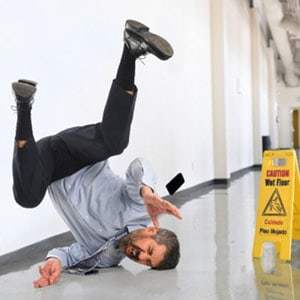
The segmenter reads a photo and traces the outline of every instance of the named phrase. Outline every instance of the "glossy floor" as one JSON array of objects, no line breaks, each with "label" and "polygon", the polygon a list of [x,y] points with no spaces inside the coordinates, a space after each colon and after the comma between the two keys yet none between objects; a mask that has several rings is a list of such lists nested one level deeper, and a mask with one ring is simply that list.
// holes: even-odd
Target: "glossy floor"
[{"label": "glossy floor", "polygon": [[283,299],[287,300],[300,299],[300,245],[294,244],[291,264],[278,261],[271,244],[266,244],[263,259],[252,259],[252,251],[256,214],[256,207],[258,195],[258,187],[260,175],[260,171],[252,171],[237,179],[233,180],[228,188],[222,188],[193,191],[188,197],[175,199],[180,207],[183,217],[183,221],[178,221],[170,217],[163,217],[160,224],[177,232],[181,243],[181,260],[176,270],[164,271],[153,271],[125,259],[120,267],[102,270],[97,274],[84,277],[64,274],[61,279],[56,285],[41,289],[33,289],[32,282],[38,275],[37,269],[38,264],[32,265],[29,269],[10,273],[0,276],[0,299],[31,299],[55,300],[64,299],[132,299],[203,299],[207,300],[254,299]]}]

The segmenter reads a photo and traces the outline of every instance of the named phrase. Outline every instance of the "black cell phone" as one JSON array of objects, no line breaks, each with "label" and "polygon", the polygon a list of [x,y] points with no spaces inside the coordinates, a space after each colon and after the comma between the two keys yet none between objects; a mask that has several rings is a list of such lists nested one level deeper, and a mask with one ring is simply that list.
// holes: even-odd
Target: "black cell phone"
[{"label": "black cell phone", "polygon": [[183,176],[182,173],[178,173],[175,177],[170,180],[166,185],[166,187],[170,195],[172,195],[182,186],[185,181]]}]

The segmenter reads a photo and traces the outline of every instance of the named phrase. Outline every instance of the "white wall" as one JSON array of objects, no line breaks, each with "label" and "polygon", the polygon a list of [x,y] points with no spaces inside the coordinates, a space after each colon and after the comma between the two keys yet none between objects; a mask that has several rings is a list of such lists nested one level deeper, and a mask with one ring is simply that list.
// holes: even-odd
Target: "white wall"
[{"label": "white wall", "polygon": [[228,120],[228,149],[229,169],[231,173],[253,164],[253,134],[252,129],[253,125],[252,114],[252,88],[251,65],[251,20],[249,7],[247,1],[233,0],[227,1],[226,24],[226,39],[227,37],[226,52],[227,56],[226,63],[226,80],[227,88],[226,97]]},{"label": "white wall", "polygon": [[279,146],[279,138],[278,115],[278,101],[277,94],[278,96],[277,87],[277,79],[275,59],[276,59],[276,53],[272,47],[270,47],[269,46],[267,55],[268,57],[268,74],[269,74],[268,78],[269,92],[268,90],[269,100],[269,123],[271,142],[271,147],[276,150]]},{"label": "white wall", "polygon": [[251,9],[251,18],[252,22],[251,27],[252,40],[251,44],[252,52],[252,98],[253,108],[252,106],[253,114],[253,126],[254,164],[262,164],[262,136],[270,134],[269,121],[270,105],[269,96],[270,91],[269,86],[269,76],[268,71],[272,68],[269,68],[269,60],[267,44],[259,22],[260,18],[258,10],[254,8],[255,9]]},{"label": "white wall", "polygon": [[71,126],[95,122],[100,118],[110,84],[115,74],[122,48],[123,27],[126,19],[131,18],[139,20],[151,26],[151,29],[167,37],[175,49],[175,56],[167,62],[162,62],[152,56],[146,57],[145,64],[137,63],[137,82],[139,93],[130,144],[123,156],[112,159],[111,163],[116,172],[123,175],[130,160],[137,156],[147,157],[157,170],[160,181],[158,188],[160,194],[167,195],[164,184],[180,170],[186,178],[185,188],[213,179],[211,107],[210,44],[209,1],[154,0],[145,2],[135,0],[95,1],[73,0],[29,0],[25,2],[16,0],[5,1],[1,0],[0,21],[1,34],[0,41],[0,99],[0,119],[2,131],[1,154],[1,194],[2,204],[0,212],[0,255],[68,230],[57,215],[47,197],[38,208],[30,210],[21,208],[15,204],[11,190],[12,181],[11,164],[14,139],[16,115],[10,108],[13,103],[10,85],[12,81],[22,78],[29,78],[39,82],[38,90],[33,110],[33,127],[37,139]]},{"label": "white wall", "polygon": [[245,1],[233,0],[211,0],[212,30],[212,63],[213,85],[213,114],[214,136],[214,165],[215,177],[218,179],[228,179],[232,173],[253,164],[253,123],[252,92],[252,72],[251,65],[252,61],[251,50],[251,20],[249,3]]}]

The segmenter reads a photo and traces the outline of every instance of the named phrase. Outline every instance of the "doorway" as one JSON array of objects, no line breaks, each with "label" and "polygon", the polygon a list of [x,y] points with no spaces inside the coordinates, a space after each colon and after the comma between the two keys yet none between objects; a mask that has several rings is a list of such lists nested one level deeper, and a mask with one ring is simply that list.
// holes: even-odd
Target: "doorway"
[{"label": "doorway", "polygon": [[295,148],[299,148],[299,109],[297,108],[298,109],[293,109],[292,116],[292,121],[293,133],[292,131],[293,137],[293,147]]}]

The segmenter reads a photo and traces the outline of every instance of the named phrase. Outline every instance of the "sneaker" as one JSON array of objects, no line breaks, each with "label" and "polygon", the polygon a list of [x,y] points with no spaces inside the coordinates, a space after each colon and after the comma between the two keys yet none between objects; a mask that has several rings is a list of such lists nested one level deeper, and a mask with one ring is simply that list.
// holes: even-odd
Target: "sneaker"
[{"label": "sneaker", "polygon": [[168,41],[161,37],[157,35],[150,32],[147,26],[139,22],[132,20],[127,20],[125,25],[124,36],[124,41],[130,52],[134,57],[138,58],[138,57],[146,55],[150,53],[162,60],[166,60],[173,56],[173,50],[171,46]]},{"label": "sneaker", "polygon": [[37,89],[36,88],[37,82],[25,79],[21,79],[17,82],[13,82],[12,84],[12,88],[16,97],[16,103],[19,104],[27,104],[31,105],[33,101],[33,97]]}]

